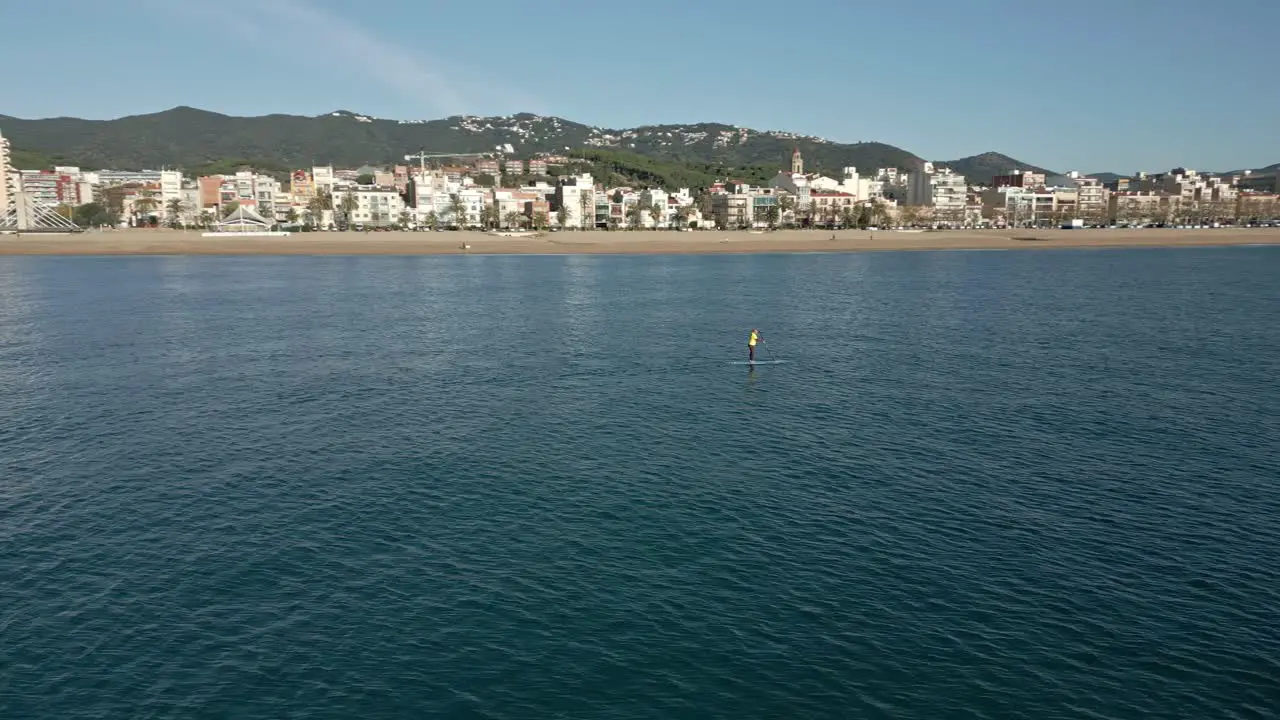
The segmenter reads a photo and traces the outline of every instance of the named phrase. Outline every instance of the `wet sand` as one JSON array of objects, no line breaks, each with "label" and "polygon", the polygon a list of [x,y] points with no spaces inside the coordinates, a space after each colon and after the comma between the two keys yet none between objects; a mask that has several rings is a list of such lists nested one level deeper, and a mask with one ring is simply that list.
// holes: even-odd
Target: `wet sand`
[{"label": "wet sand", "polygon": [[0,255],[426,255],[449,254],[680,254],[1010,249],[1264,245],[1280,245],[1280,228],[1206,229],[955,231],[912,232],[894,231],[784,231],[757,233],[741,231],[615,231],[559,232],[524,238],[499,237],[479,232],[336,232],[296,233],[287,237],[204,237],[197,231],[147,230],[92,232],[70,235],[0,235]]}]

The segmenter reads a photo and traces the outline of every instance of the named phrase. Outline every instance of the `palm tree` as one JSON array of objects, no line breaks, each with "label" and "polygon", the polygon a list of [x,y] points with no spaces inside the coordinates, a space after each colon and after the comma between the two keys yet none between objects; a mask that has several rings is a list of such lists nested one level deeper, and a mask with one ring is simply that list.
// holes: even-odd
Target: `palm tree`
[{"label": "palm tree", "polygon": [[688,222],[693,213],[693,207],[686,205],[677,206],[676,213],[677,220],[681,229],[688,227]]},{"label": "palm tree", "polygon": [[770,229],[775,229],[779,220],[780,210],[778,206],[773,205],[766,208],[764,215]]},{"label": "palm tree", "polygon": [[628,223],[632,230],[640,227],[642,217],[644,210],[638,203],[627,208],[626,213],[628,219]]},{"label": "palm tree", "polygon": [[[843,228],[848,229],[860,224],[857,216],[852,206],[846,206],[841,209],[839,221]],[[864,212],[867,210],[864,207]]]},{"label": "palm tree", "polygon": [[346,192],[339,203],[339,209],[343,215],[345,224],[350,226],[354,214],[359,206],[359,202],[351,192]]},{"label": "palm tree", "polygon": [[561,203],[556,213],[558,226],[562,229],[568,224],[568,210],[564,203]]},{"label": "palm tree", "polygon": [[332,198],[323,194],[319,194],[308,201],[307,207],[308,217],[305,224],[323,224],[324,212],[329,209],[328,205]]},{"label": "palm tree", "polygon": [[457,193],[451,196],[449,204],[452,225],[461,229],[465,228],[467,224],[467,219],[466,214],[467,208],[466,204]]},{"label": "palm tree", "polygon": [[777,206],[780,217],[784,226],[789,226],[792,222],[794,218],[794,212],[796,205],[795,199],[791,196],[787,195],[780,195]]},{"label": "palm tree", "polygon": [[138,216],[149,215],[160,203],[155,199],[152,191],[148,190],[141,190],[138,197],[134,201],[135,214]]},{"label": "palm tree", "polygon": [[425,225],[433,231],[437,229],[439,224],[439,218],[436,212],[430,210],[424,218]]},{"label": "palm tree", "polygon": [[582,220],[581,224],[583,229],[594,228],[596,224],[595,219],[595,205],[594,190],[580,193],[580,202],[582,213]]},{"label": "palm tree", "polygon": [[185,203],[179,198],[173,198],[167,204],[167,212],[171,227],[178,228],[182,226],[182,214],[185,208]]},{"label": "palm tree", "polygon": [[653,222],[653,229],[658,229],[661,221],[664,219],[664,214],[665,206],[656,202],[650,205],[647,209],[647,211]]},{"label": "palm tree", "polygon": [[874,202],[871,207],[870,216],[871,224],[878,227],[882,227],[888,224],[889,220],[889,212],[885,205],[879,202]]},{"label": "palm tree", "polygon": [[483,210],[483,223],[486,228],[496,228],[500,223],[500,210],[496,202],[492,203],[486,203]]}]

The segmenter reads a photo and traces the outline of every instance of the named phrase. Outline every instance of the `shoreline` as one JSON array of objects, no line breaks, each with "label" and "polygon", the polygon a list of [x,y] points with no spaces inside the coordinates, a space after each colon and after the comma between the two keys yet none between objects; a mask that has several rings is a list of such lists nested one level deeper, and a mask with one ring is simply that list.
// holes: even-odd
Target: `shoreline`
[{"label": "shoreline", "polygon": [[202,237],[200,231],[140,230],[89,232],[71,235],[29,234],[0,236],[0,256],[211,255],[605,255],[826,253],[897,251],[980,250],[1090,248],[1145,248],[1260,246],[1280,245],[1280,228],[1209,229],[967,230],[925,232],[790,230],[756,233],[744,231],[566,231],[525,238],[500,237],[481,232],[334,232],[296,233],[287,237]]}]

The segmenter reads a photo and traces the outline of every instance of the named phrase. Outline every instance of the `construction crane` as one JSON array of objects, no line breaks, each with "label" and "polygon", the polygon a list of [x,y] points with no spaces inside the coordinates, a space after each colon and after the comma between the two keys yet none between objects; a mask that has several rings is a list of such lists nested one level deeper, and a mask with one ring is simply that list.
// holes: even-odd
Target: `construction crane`
[{"label": "construction crane", "polygon": [[426,169],[425,164],[427,159],[432,158],[453,158],[476,157],[482,157],[493,153],[427,153],[421,150],[421,152],[404,156],[406,161],[419,160],[421,173],[425,174]]}]

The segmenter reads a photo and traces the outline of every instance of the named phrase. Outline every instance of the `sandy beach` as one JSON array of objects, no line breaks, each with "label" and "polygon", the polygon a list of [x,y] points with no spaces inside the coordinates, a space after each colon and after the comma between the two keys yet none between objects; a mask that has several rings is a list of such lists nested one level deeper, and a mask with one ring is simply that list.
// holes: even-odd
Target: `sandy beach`
[{"label": "sandy beach", "polygon": [[1280,245],[1280,228],[1205,229],[954,231],[783,231],[756,233],[741,231],[600,231],[548,233],[538,237],[506,238],[479,232],[333,232],[297,233],[287,237],[203,237],[199,231],[143,230],[93,232],[71,235],[0,235],[0,255],[430,255],[453,254],[684,254],[999,249]]}]

